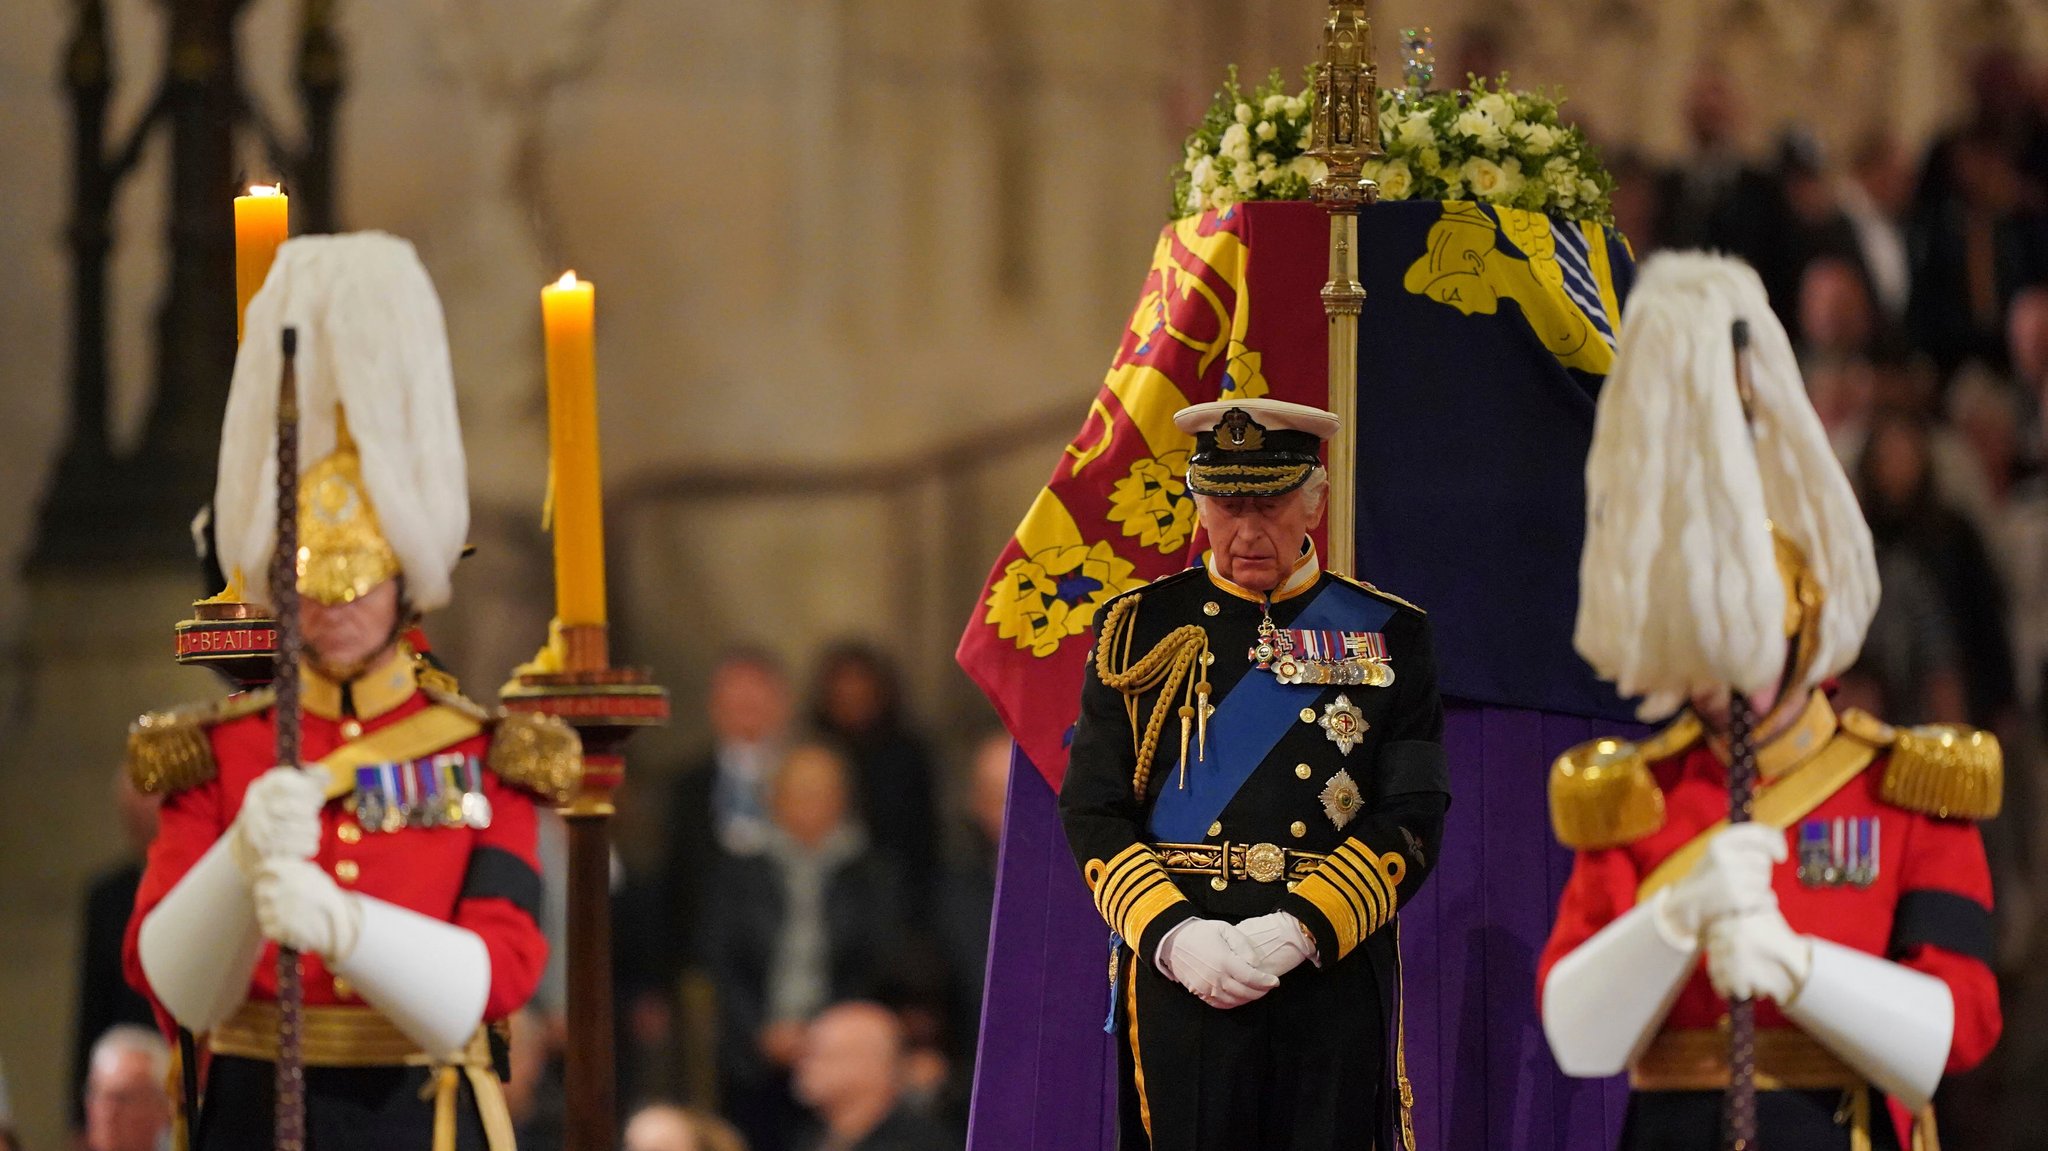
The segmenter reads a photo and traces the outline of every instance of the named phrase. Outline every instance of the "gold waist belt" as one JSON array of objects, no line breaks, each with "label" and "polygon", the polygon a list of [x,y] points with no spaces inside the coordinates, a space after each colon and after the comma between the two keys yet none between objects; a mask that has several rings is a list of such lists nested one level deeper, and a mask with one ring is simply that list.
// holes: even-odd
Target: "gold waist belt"
[{"label": "gold waist belt", "polygon": [[1172,874],[1209,875],[1224,880],[1247,880],[1263,883],[1298,880],[1307,876],[1327,857],[1323,854],[1286,849],[1270,843],[1240,844],[1226,842],[1222,844],[1194,844],[1160,843],[1154,845],[1163,869]]},{"label": "gold waist belt", "polygon": [[[1658,1035],[1630,1069],[1631,1087],[1645,1091],[1720,1091],[1730,1084],[1728,1032],[1719,1029],[1666,1030]],[[1756,1083],[1759,1090],[1848,1090],[1866,1086],[1864,1078],[1804,1032],[1789,1027],[1757,1030],[1755,1048]]]},{"label": "gold waist belt", "polygon": [[[457,1089],[461,1078],[469,1079],[490,1151],[514,1151],[513,1127],[501,1085],[493,1067],[486,1031],[479,1027],[461,1053],[448,1062],[430,1057],[384,1016],[372,1008],[307,1005],[302,1012],[300,1047],[305,1067],[356,1068],[403,1065],[428,1067],[434,1070],[421,1097],[435,1102],[433,1151],[453,1151],[455,1144]],[[274,1062],[277,1056],[279,1009],[274,1001],[248,1001],[207,1036],[207,1045],[214,1054]]]}]

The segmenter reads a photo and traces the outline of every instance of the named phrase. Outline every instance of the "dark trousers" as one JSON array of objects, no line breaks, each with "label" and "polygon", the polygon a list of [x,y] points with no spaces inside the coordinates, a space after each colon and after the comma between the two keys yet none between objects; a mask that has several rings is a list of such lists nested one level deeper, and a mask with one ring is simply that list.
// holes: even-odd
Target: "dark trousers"
[{"label": "dark trousers", "polygon": [[[1620,1144],[1623,1151],[1721,1151],[1721,1129],[1722,1092],[1636,1092],[1631,1093]],[[1843,1091],[1775,1091],[1757,1093],[1758,1144],[1776,1151],[1848,1151],[1851,1145],[1848,1101]],[[1870,1130],[1872,1151],[1900,1151],[1897,1136],[1884,1097],[1873,1089],[1870,1093]]]},{"label": "dark trousers", "polygon": [[[1373,955],[1363,948],[1325,971],[1306,964],[1285,976],[1278,988],[1256,1001],[1227,1011],[1209,1007],[1148,964],[1125,962],[1119,1009],[1121,1062],[1120,1147],[1135,1151],[1372,1151],[1386,1128],[1388,1031]],[[1135,990],[1135,1035],[1131,1008]]]},{"label": "dark trousers", "polygon": [[[305,1068],[307,1151],[428,1151],[432,1143],[434,1107],[429,1068],[399,1066],[364,1068]],[[192,1144],[196,1151],[270,1151],[274,1147],[275,1065],[267,1061],[217,1056],[211,1060],[202,1108]],[[460,1084],[456,1113],[456,1146],[459,1151],[485,1151],[485,1139],[475,1099],[465,1078]]]}]

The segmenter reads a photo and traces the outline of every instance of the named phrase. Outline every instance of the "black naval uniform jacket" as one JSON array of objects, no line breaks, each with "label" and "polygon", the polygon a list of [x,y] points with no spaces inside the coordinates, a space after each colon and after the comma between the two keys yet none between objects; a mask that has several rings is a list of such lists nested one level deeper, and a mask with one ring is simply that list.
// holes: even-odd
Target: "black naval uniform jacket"
[{"label": "black naval uniform jacket", "polygon": [[[1121,943],[1112,978],[1121,1053],[1120,1146],[1165,1151],[1325,1151],[1399,1147],[1400,1102],[1392,1056],[1398,1024],[1399,970],[1392,913],[1415,895],[1436,860],[1449,796],[1429,623],[1420,609],[1366,586],[1315,570],[1312,550],[1270,605],[1275,626],[1288,629],[1315,604],[1314,627],[1380,634],[1395,678],[1387,686],[1258,685],[1281,699],[1261,702],[1265,732],[1275,730],[1273,708],[1283,709],[1277,740],[1253,739],[1258,760],[1197,843],[1237,860],[1262,857],[1268,874],[1278,847],[1286,869],[1280,878],[1189,871],[1186,850],[1161,846],[1150,825],[1154,806],[1180,780],[1178,702],[1164,726],[1143,802],[1134,796],[1134,726],[1123,694],[1104,683],[1091,656],[1060,804],[1065,831],[1100,911]],[[1196,623],[1207,633],[1211,698],[1210,760],[1189,770],[1218,769],[1236,711],[1228,706],[1232,691],[1272,672],[1252,668],[1263,597],[1199,567],[1132,592],[1131,643],[1114,636],[1113,653],[1137,660],[1177,628]],[[1291,912],[1313,936],[1318,951],[1263,998],[1231,1010],[1210,1007],[1159,971],[1155,957],[1166,933],[1194,916],[1237,922],[1276,910]],[[1364,713],[1357,742],[1345,751],[1321,721],[1348,702]],[[1157,696],[1156,689],[1136,701],[1140,732]]]}]

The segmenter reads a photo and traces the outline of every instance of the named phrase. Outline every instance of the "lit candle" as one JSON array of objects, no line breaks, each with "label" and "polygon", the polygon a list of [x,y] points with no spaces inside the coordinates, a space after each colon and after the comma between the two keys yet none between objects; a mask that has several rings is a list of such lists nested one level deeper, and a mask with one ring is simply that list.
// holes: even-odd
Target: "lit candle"
[{"label": "lit candle", "polygon": [[607,621],[594,348],[594,284],[579,280],[572,270],[542,290],[549,402],[552,493],[552,526],[555,562],[557,619],[565,627],[602,625]]},{"label": "lit candle", "polygon": [[252,185],[247,195],[235,197],[234,204],[236,251],[237,330],[239,341],[248,303],[260,288],[274,260],[277,247],[288,238],[288,198],[278,185]]}]

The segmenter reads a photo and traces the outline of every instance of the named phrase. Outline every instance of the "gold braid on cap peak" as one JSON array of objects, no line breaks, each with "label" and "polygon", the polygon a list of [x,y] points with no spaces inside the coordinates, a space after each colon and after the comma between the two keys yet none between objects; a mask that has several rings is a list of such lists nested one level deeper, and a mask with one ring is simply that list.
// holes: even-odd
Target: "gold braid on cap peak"
[{"label": "gold braid on cap peak", "polygon": [[582,778],[582,748],[579,736],[567,723],[552,715],[516,711],[504,713],[494,724],[487,760],[490,770],[506,783],[525,789],[552,803],[563,804],[576,795]]},{"label": "gold braid on cap peak", "polygon": [[347,425],[345,412],[337,409],[335,450],[305,471],[298,486],[299,548],[296,561],[299,593],[325,604],[350,603],[401,572],[401,564],[381,529],[363,478],[360,456]]}]

